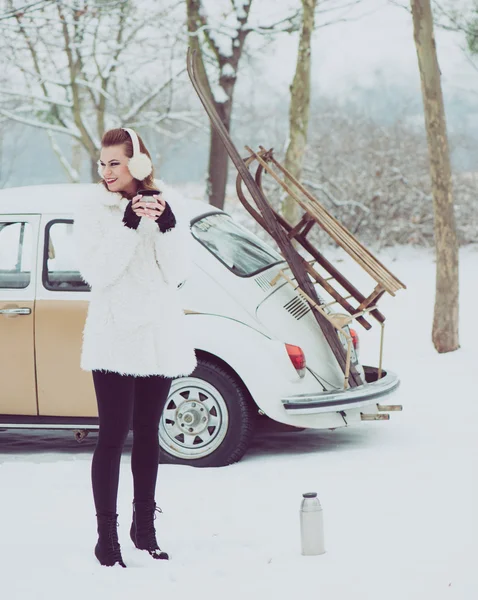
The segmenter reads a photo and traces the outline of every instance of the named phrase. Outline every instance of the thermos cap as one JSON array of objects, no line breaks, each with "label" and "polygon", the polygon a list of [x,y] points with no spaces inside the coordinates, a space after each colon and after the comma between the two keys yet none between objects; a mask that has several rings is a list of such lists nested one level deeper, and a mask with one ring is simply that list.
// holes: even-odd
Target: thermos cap
[{"label": "thermos cap", "polygon": [[313,498],[317,497],[317,493],[315,492],[311,492],[307,493],[303,493],[303,497],[306,498]]}]

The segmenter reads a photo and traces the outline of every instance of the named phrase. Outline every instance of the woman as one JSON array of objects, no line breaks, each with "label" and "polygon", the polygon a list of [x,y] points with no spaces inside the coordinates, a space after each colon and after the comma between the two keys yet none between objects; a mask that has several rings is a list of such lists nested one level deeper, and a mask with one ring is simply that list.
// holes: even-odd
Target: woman
[{"label": "woman", "polygon": [[[101,564],[111,566],[117,563],[124,567],[117,531],[117,496],[121,454],[132,420],[133,440],[131,459],[134,494],[130,536],[136,547],[148,551],[153,558],[168,559],[157,543],[154,521],[156,515],[155,490],[159,458],[158,426],[173,378],[191,374],[197,364],[194,347],[186,329],[184,312],[179,303],[177,288],[187,277],[191,269],[189,245],[191,236],[187,219],[181,217],[182,198],[160,180],[154,178],[150,155],[140,137],[132,129],[110,129],[102,138],[98,171],[102,180],[75,215],[74,230],[80,274],[92,288],[83,337],[81,368],[92,373],[98,406],[99,434],[92,462],[92,486],[97,519],[98,539],[94,553]],[[158,189],[160,193],[146,198],[137,193],[139,189]]]}]

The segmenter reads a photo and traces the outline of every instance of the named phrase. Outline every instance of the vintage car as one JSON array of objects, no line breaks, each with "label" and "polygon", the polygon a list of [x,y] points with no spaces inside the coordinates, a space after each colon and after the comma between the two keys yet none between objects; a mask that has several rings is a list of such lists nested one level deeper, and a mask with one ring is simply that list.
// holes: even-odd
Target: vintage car
[{"label": "vintage car", "polygon": [[[288,266],[280,254],[226,213],[198,200],[186,200],[183,208],[192,228],[195,270],[179,287],[198,356],[198,366],[191,376],[174,379],[160,425],[161,461],[202,466],[224,466],[240,459],[247,450],[257,421],[270,420],[297,428],[335,428],[353,425],[380,412],[379,399],[392,394],[399,384],[397,376],[384,370],[380,379],[375,368],[361,366],[354,351],[352,360],[367,384],[345,390],[343,375],[305,299],[283,280],[271,285],[276,273]],[[91,374],[80,369],[80,348],[90,290],[76,268],[73,245],[73,214],[94,184],[55,184],[2,189],[0,193],[0,428],[74,429],[78,439],[98,427],[97,410]]]}]

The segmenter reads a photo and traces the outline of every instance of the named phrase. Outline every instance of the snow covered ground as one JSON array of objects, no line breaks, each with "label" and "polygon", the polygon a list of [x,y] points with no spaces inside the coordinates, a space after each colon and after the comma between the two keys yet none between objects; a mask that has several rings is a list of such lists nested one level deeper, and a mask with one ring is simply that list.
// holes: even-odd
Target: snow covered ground
[{"label": "snow covered ground", "polygon": [[[211,598],[287,599],[301,597],[335,600],[455,599],[474,600],[478,597],[477,575],[478,503],[478,400],[476,371],[478,362],[476,305],[478,250],[469,248],[461,250],[461,350],[447,355],[437,355],[430,340],[434,293],[434,264],[431,252],[393,248],[381,257],[409,289],[381,302],[387,321],[385,345],[386,366],[401,374],[402,385],[393,401],[404,404],[404,413],[393,413],[390,422],[363,423],[355,429],[281,434],[270,433],[258,440],[240,463],[220,470],[160,465],[157,499],[164,512],[157,520],[161,545],[172,554],[171,562],[155,561],[132,547],[128,534],[131,512],[130,444],[124,454],[119,496],[120,539],[127,569],[100,567],[92,553],[96,539],[94,511],[90,488],[90,462],[96,436],[92,435],[80,446],[66,433],[0,432],[0,578],[2,599],[138,599],[155,598],[196,600]],[[327,554],[316,557],[301,557],[299,542],[299,508],[302,492],[317,491],[323,506]],[[360,330],[362,362],[376,364],[378,327],[371,333]]]}]

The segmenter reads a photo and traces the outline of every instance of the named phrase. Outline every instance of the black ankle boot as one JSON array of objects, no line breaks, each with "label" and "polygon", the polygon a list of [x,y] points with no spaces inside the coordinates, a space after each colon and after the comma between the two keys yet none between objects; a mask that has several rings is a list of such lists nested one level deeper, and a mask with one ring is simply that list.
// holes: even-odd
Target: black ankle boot
[{"label": "black ankle boot", "polygon": [[99,562],[105,566],[112,566],[118,563],[121,567],[126,567],[123,561],[121,554],[120,545],[118,541],[117,524],[117,514],[112,513],[110,514],[97,514],[98,530],[99,537],[95,549],[95,554]]},{"label": "black ankle boot", "polygon": [[157,542],[154,521],[156,517],[156,512],[162,512],[160,508],[156,506],[155,500],[149,501],[133,501],[133,513],[132,524],[130,530],[130,536],[137,549],[147,550],[153,558],[158,559],[169,560],[169,555],[165,552],[161,551]]}]

